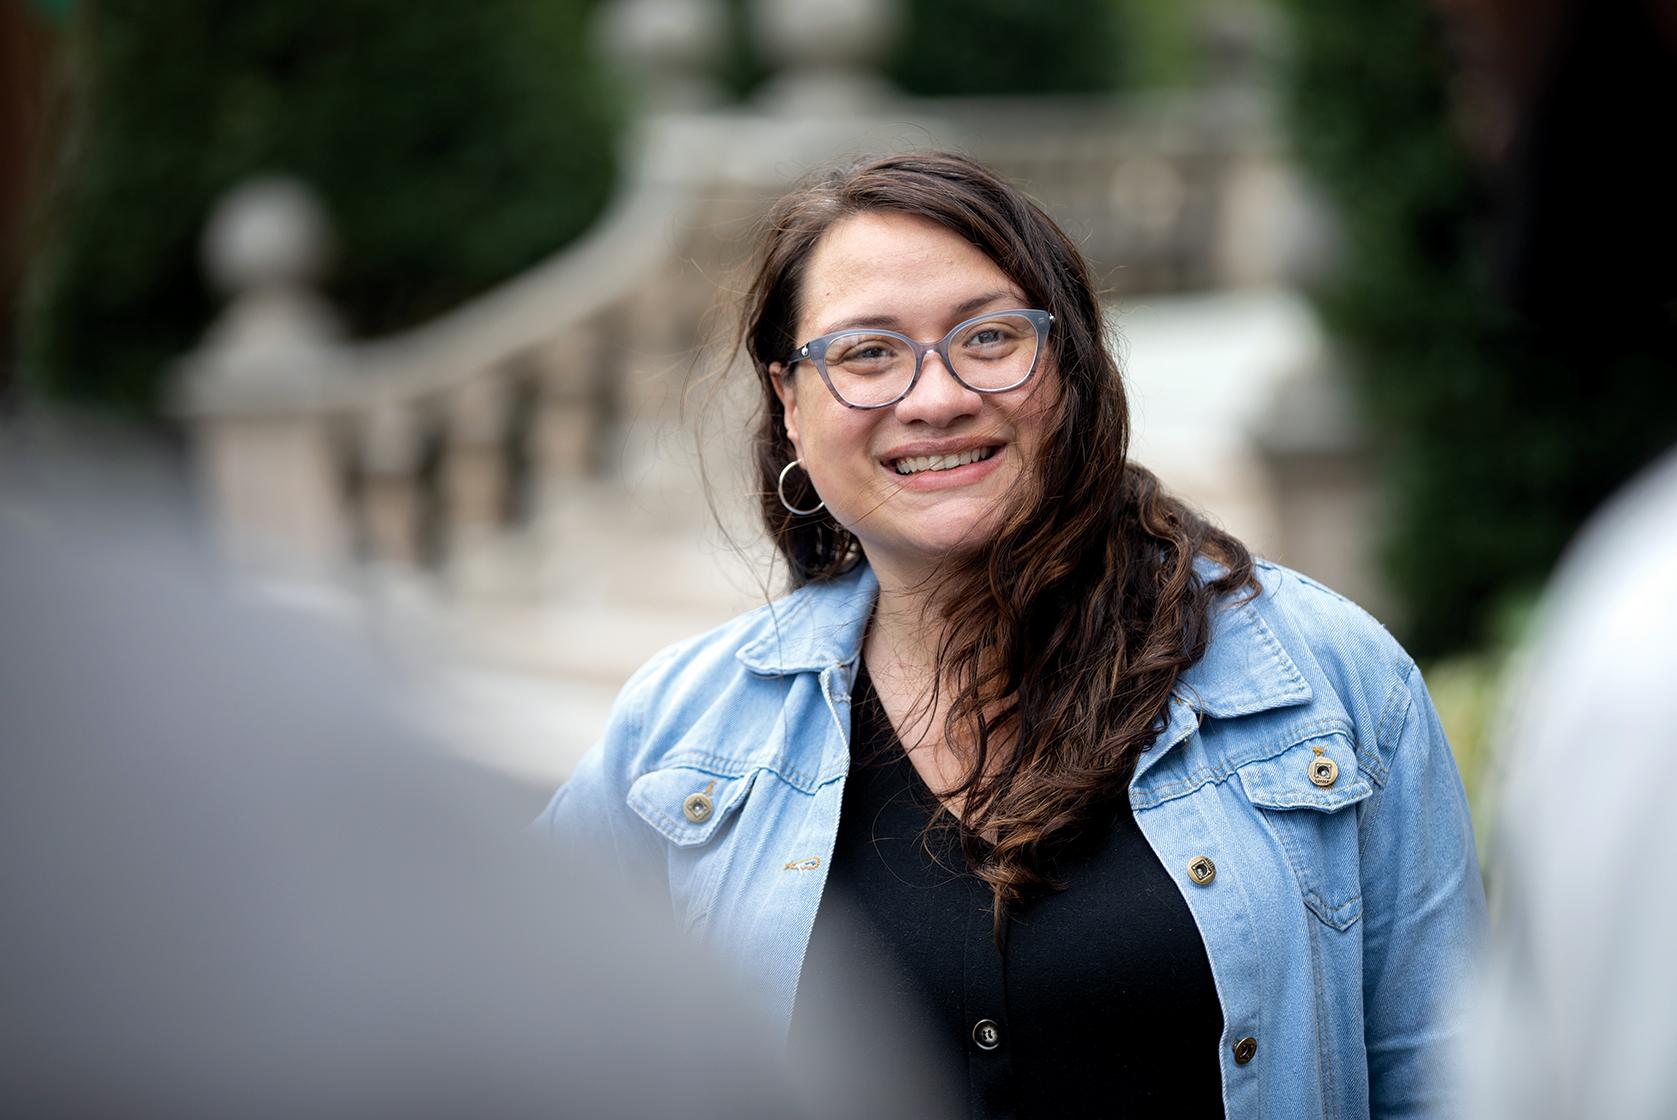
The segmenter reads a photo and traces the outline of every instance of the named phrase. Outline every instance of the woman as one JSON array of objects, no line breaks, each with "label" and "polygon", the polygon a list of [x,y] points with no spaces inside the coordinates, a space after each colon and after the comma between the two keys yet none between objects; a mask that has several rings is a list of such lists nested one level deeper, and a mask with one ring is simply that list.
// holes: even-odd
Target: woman
[{"label": "woman", "polygon": [[[764,395],[756,446],[765,524],[791,571],[792,594],[655,658],[624,688],[607,734],[543,815],[549,829],[667,885],[679,918],[737,962],[787,1030],[797,1031],[799,979],[844,974],[883,942],[893,985],[930,1025],[974,1115],[1159,1114],[1287,1118],[1405,1114],[1433,1104],[1433,1064],[1456,1036],[1447,1005],[1483,923],[1483,903],[1464,794],[1414,662],[1358,608],[1299,575],[1261,561],[1173,498],[1127,457],[1127,407],[1086,266],[1064,232],[1020,193],[971,161],[936,154],[886,157],[825,176],[784,199],[771,214],[746,312],[744,339]],[[840,900],[851,902],[869,941],[829,917]]]}]

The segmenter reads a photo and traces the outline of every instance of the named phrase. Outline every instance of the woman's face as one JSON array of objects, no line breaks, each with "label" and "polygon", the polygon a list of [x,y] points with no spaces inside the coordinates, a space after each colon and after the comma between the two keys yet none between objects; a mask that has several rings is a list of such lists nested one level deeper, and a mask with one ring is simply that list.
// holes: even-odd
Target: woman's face
[{"label": "woman's face", "polygon": [[[977,393],[956,382],[936,353],[928,353],[914,390],[894,405],[870,410],[848,409],[832,396],[812,362],[770,367],[784,409],[787,434],[822,501],[839,523],[856,535],[875,570],[911,576],[930,561],[983,546],[998,530],[1006,501],[1028,482],[1044,438],[1048,411],[1059,391],[1050,353],[1042,354],[1035,376],[1019,388],[997,393]],[[984,312],[1026,307],[1025,294],[991,259],[958,235],[919,217],[884,211],[858,214],[834,224],[817,243],[807,264],[795,334],[799,343],[840,330],[861,327],[888,328],[925,343],[940,338],[958,324]],[[974,454],[980,460],[937,470],[950,459],[927,462],[930,457]]]}]

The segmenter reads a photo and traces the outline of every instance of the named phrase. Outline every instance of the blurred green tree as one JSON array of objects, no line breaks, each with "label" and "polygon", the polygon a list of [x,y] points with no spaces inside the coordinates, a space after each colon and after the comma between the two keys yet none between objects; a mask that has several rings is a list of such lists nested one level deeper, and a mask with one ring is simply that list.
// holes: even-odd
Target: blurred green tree
[{"label": "blurred green tree", "polygon": [[1573,310],[1521,319],[1501,300],[1494,274],[1499,263],[1486,173],[1470,157],[1450,91],[1454,67],[1437,5],[1408,0],[1284,0],[1294,20],[1288,96],[1294,150],[1335,200],[1346,246],[1341,270],[1316,296],[1328,328],[1346,349],[1392,502],[1385,549],[1388,571],[1405,609],[1404,638],[1419,655],[1446,653],[1480,642],[1509,601],[1529,596],[1589,511],[1677,435],[1677,382],[1646,335],[1625,326],[1611,302],[1587,298],[1600,276],[1577,275]]},{"label": "blurred green tree", "polygon": [[[1052,5],[1001,0],[905,0],[898,5],[901,23],[883,61],[886,75],[907,92],[929,96],[1083,93],[1189,85],[1201,77],[1196,38],[1205,0],[1182,0],[1164,5],[1155,0],[1074,0]],[[748,97],[772,72],[772,66],[759,55],[750,30],[755,0],[724,0],[728,46],[718,67],[720,85],[736,97]]]},{"label": "blurred green tree", "polygon": [[67,45],[73,83],[74,121],[31,275],[23,350],[25,375],[40,394],[139,413],[156,404],[168,361],[195,344],[217,309],[199,263],[199,239],[208,208],[219,194],[249,175],[271,171],[297,176],[318,191],[334,224],[337,252],[330,292],[356,332],[384,332],[421,321],[514,274],[574,238],[602,209],[613,183],[618,102],[587,46],[588,0],[478,0],[472,4],[423,6],[389,0],[85,0],[74,5]]},{"label": "blurred green tree", "polygon": [[1052,5],[1033,0],[913,0],[903,5],[903,28],[887,71],[889,77],[907,92],[929,96],[956,95],[1102,92],[1118,86],[1122,70],[1121,12],[1114,0],[1060,0]]}]

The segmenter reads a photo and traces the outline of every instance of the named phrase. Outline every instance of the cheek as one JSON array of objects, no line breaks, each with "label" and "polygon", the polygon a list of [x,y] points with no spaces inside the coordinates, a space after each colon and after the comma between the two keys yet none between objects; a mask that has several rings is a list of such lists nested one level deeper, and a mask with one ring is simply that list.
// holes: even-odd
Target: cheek
[{"label": "cheek", "polygon": [[1060,419],[1060,413],[1063,402],[1064,387],[1055,369],[1051,365],[1042,375],[1038,386],[1026,406],[1033,416],[1035,422],[1046,431],[1054,426]]},{"label": "cheek", "polygon": [[1006,402],[1008,417],[1022,439],[1040,441],[1055,424],[1060,394],[1057,379],[1050,376],[1039,378]]},{"label": "cheek", "polygon": [[822,469],[831,470],[843,468],[861,452],[860,436],[840,418],[824,416],[806,418],[802,434],[804,450]]},{"label": "cheek", "polygon": [[1010,416],[1020,454],[1018,469],[1027,479],[1036,477],[1043,452],[1053,438],[1059,422],[1060,396],[1058,382],[1048,379],[1018,403]]},{"label": "cheek", "polygon": [[869,415],[835,405],[831,408],[818,407],[800,413],[800,445],[805,465],[818,485],[833,487],[854,486],[859,479],[871,472],[873,464],[869,452],[869,441],[875,421]]}]

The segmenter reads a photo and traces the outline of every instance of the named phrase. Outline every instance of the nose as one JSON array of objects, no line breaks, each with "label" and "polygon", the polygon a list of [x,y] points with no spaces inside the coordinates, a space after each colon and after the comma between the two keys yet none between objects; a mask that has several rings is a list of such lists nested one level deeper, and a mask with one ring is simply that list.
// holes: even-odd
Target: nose
[{"label": "nose", "polygon": [[931,351],[924,356],[919,378],[909,393],[894,406],[897,418],[905,423],[919,421],[935,427],[947,427],[960,419],[977,413],[982,406],[982,396],[959,382],[937,352]]}]

